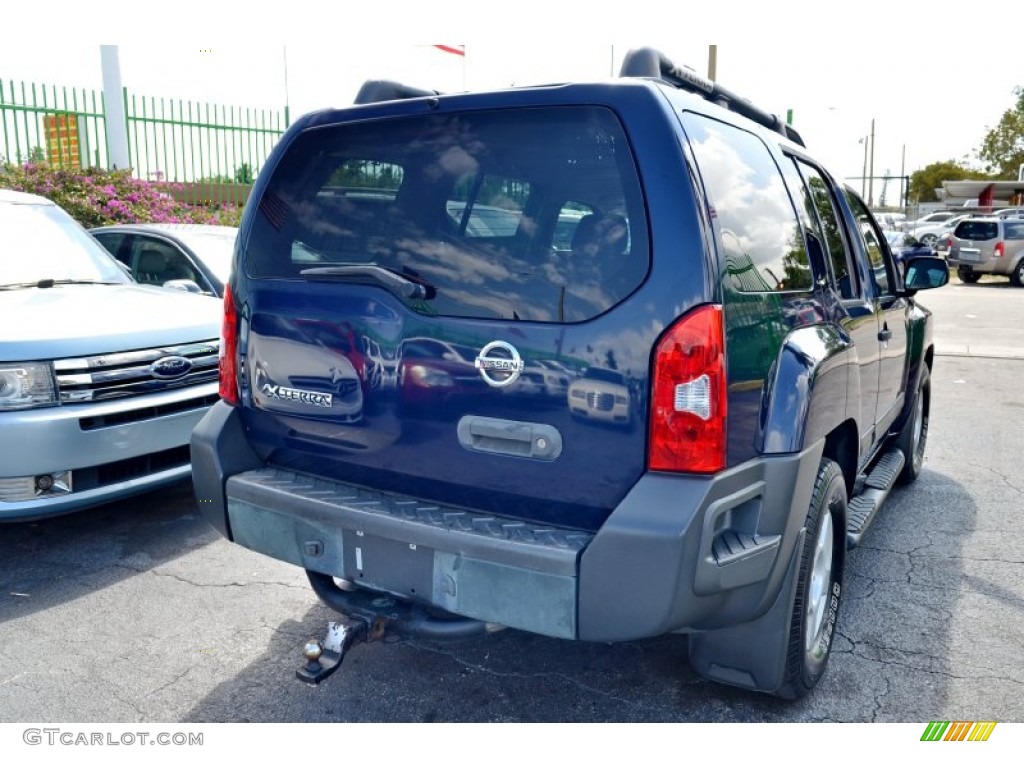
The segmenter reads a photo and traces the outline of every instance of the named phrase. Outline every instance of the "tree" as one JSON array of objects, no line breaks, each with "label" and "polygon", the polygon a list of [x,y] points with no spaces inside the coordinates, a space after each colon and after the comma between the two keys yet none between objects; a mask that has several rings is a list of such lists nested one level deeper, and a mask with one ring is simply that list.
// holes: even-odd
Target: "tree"
[{"label": "tree", "polygon": [[1019,166],[1024,162],[1024,87],[1019,86],[1013,90],[1017,100],[1014,108],[1004,112],[997,126],[988,131],[978,152],[979,159],[985,164],[985,168],[997,179],[1017,179]]},{"label": "tree", "polygon": [[933,163],[920,170],[913,173],[910,178],[909,197],[920,202],[933,202],[938,200],[935,190],[942,187],[942,181],[949,181],[969,179],[983,179],[988,177],[985,173],[968,168],[949,159],[948,161]]}]

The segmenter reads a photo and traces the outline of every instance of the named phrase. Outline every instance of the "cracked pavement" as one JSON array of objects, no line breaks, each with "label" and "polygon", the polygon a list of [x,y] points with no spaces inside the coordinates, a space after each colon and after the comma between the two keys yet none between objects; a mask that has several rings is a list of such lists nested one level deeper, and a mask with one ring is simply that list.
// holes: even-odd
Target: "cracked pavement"
[{"label": "cracked pavement", "polygon": [[[317,601],[301,571],[226,543],[198,517],[189,485],[50,521],[4,525],[0,533],[0,717],[3,722],[408,722],[421,721],[558,722],[919,722],[956,719],[1024,722],[1024,537],[1019,536],[1021,508],[1020,456],[1024,456],[1024,345],[999,329],[1024,327],[1023,293],[999,285],[952,286],[922,296],[937,318],[932,413],[925,471],[916,485],[893,492],[859,547],[848,554],[846,582],[830,667],[815,693],[800,702],[788,703],[703,681],[689,672],[685,638],[672,636],[614,645],[560,641],[510,630],[458,643],[391,639],[351,649],[339,672],[315,688],[295,680],[303,642],[322,633],[335,615]],[[967,338],[981,329],[989,346],[1002,344],[1000,358],[966,354]],[[940,337],[949,339],[953,354],[943,354]]]}]

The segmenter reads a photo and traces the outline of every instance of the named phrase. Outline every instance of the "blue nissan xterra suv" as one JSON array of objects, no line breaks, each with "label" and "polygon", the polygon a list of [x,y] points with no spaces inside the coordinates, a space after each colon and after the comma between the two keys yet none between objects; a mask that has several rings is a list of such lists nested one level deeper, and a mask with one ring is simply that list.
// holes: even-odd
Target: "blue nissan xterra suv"
[{"label": "blue nissan xterra suv", "polygon": [[[220,398],[192,434],[193,476],[201,510],[222,534],[240,545],[304,568],[317,594],[372,640],[384,627],[448,637],[505,626],[561,638],[608,642],[685,632],[693,668],[707,678],[792,699],[808,693],[825,670],[840,605],[845,552],[859,541],[891,488],[921,473],[928,422],[933,344],[930,316],[913,295],[949,280],[943,261],[925,257],[897,264],[865,203],[814,160],[790,126],[648,48],[628,54],[620,79],[447,96],[382,81],[367,82],[351,108],[306,114],[280,140],[255,186],[243,220],[225,303]],[[320,679],[322,647],[312,643],[308,679]],[[544,387],[544,371],[562,374],[564,386]],[[348,645],[334,638],[334,665]]]}]

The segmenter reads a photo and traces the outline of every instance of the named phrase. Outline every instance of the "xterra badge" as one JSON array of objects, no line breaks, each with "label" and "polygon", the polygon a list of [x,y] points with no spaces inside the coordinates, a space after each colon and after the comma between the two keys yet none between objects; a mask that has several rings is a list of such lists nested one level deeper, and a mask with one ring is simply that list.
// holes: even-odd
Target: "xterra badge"
[{"label": "xterra badge", "polygon": [[266,382],[261,382],[260,389],[264,395],[277,400],[307,404],[319,407],[332,408],[332,394],[290,388]]}]

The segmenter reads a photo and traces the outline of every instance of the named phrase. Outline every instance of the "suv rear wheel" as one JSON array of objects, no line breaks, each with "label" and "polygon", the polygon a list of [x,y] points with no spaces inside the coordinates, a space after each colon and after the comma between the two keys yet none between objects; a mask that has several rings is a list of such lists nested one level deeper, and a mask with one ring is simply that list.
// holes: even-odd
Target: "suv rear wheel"
[{"label": "suv rear wheel", "polygon": [[976,273],[969,267],[961,266],[957,268],[957,273],[958,277],[962,282],[970,284],[977,283],[981,276],[980,273]]},{"label": "suv rear wheel", "polygon": [[805,523],[806,531],[798,575],[797,590],[791,620],[785,672],[782,685],[776,693],[781,697],[791,699],[801,698],[812,690],[823,674],[831,651],[833,635],[839,608],[846,537],[847,497],[845,481],[839,465],[831,459],[822,458]]},{"label": "suv rear wheel", "polygon": [[1010,280],[1012,284],[1019,287],[1024,286],[1024,259],[1022,259],[1016,266],[1010,276]]}]

